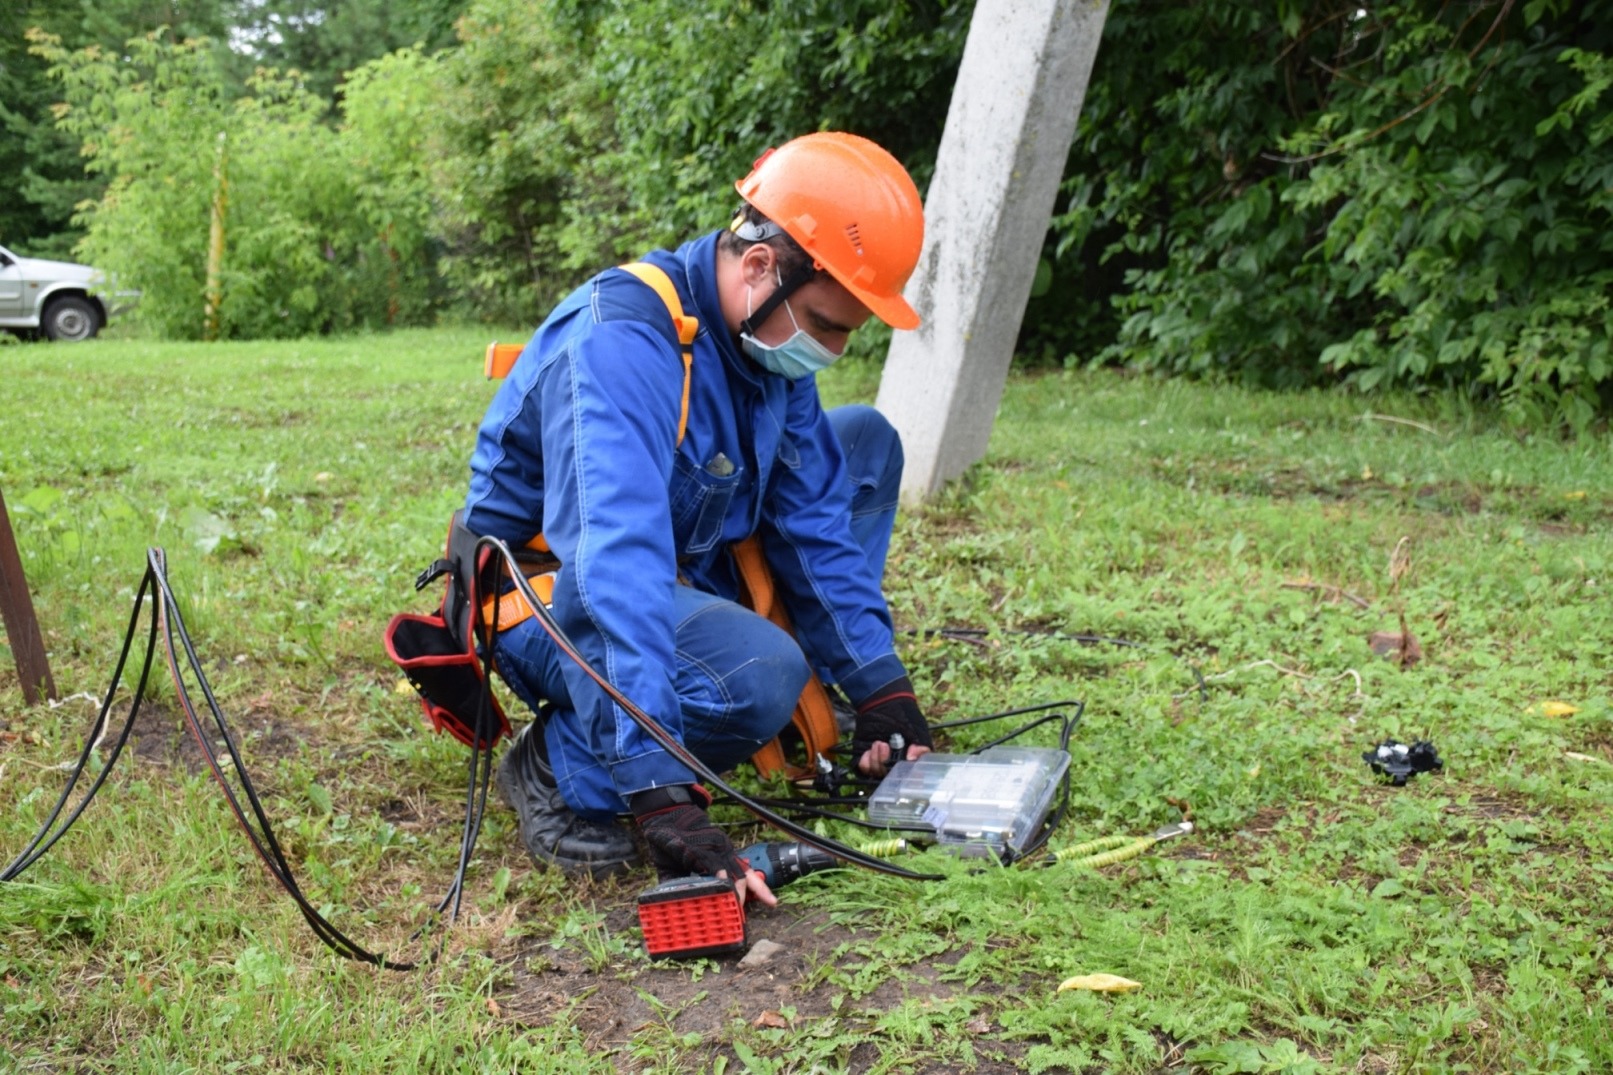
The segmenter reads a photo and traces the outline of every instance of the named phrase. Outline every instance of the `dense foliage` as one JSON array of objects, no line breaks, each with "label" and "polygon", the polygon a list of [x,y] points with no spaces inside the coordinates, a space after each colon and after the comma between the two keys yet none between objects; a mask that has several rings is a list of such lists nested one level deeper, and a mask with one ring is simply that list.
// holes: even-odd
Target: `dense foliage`
[{"label": "dense foliage", "polygon": [[1289,3],[1269,9],[1213,2],[1115,5],[1065,186],[1070,200],[1053,228],[1065,294],[1081,288],[1093,328],[1041,322],[1051,337],[1100,359],[1174,371],[1225,372],[1268,383],[1305,383],[1341,377],[1362,390],[1392,384],[1463,386],[1502,397],[1522,418],[1584,424],[1613,399],[1613,316],[1606,297],[1613,282],[1613,167],[1609,45],[1613,38],[1613,4],[1498,0],[1461,4]]},{"label": "dense foliage", "polygon": [[126,54],[128,40],[161,30],[171,42],[208,38],[211,58],[231,96],[241,94],[259,65],[299,71],[304,84],[322,98],[340,98],[349,71],[392,50],[417,43],[435,49],[454,42],[454,21],[466,0],[97,0],[93,3],[63,3],[58,0],[17,0],[0,6],[0,173],[11,182],[0,204],[0,239],[29,255],[68,257],[85,232],[73,217],[79,203],[103,196],[108,177],[86,170],[78,139],[53,123],[62,92],[49,76],[49,61],[30,46],[27,29],[43,30],[69,50],[87,49],[114,63]]},{"label": "dense foliage", "polygon": [[[233,333],[308,332],[433,318],[439,311],[531,323],[563,291],[595,267],[723,223],[736,204],[731,185],[761,148],[808,128],[849,128],[884,142],[928,182],[971,12],[968,0],[809,0],[796,4],[691,5],[657,0],[413,0],[385,36],[363,32],[379,0],[194,0],[229,23],[230,48],[178,45],[179,32],[121,55],[67,41],[48,54],[69,106],[60,122],[86,144],[92,176],[115,182],[86,215],[88,252],[145,276],[145,318],[163,332],[196,332],[210,149],[217,130],[229,126],[233,174],[270,176],[265,211],[232,221]],[[1021,341],[1023,361],[1109,363],[1283,385],[1343,382],[1363,392],[1393,385],[1453,387],[1500,400],[1521,420],[1583,427],[1613,407],[1613,228],[1613,0],[1472,0],[1464,4],[1114,0]],[[182,47],[197,92],[178,108],[133,68]],[[167,150],[119,146],[96,133],[106,126],[155,133],[190,109],[186,140]],[[245,60],[312,65],[297,75],[242,75]],[[166,151],[183,183],[161,186]],[[412,33],[421,44],[368,60]],[[134,253],[135,232],[164,248]]]},{"label": "dense foliage", "polygon": [[62,124],[83,140],[90,170],[110,178],[106,193],[83,214],[90,232],[79,248],[87,259],[144,290],[139,316],[162,336],[194,337],[202,333],[209,218],[216,200],[223,206],[226,240],[219,328],[221,335],[244,337],[290,336],[395,322],[402,311],[418,312],[429,278],[420,257],[425,234],[406,199],[400,212],[392,205],[396,170],[372,148],[389,142],[377,118],[340,133],[322,121],[328,107],[293,76],[262,69],[247,82],[245,95],[232,97],[214,53],[199,42],[170,43],[159,34],[130,41],[126,55],[110,58],[90,49],[68,54],[50,39],[36,34],[41,52],[54,61],[70,105]]},{"label": "dense foliage", "polygon": [[32,51],[26,30],[43,27],[70,49],[94,48],[115,56],[128,38],[162,27],[177,38],[210,37],[221,41],[229,29],[223,0],[99,0],[94,4],[67,4],[45,0],[14,0],[0,6],[0,175],[7,179],[6,195],[0,198],[0,240],[28,256],[68,257],[84,232],[72,222],[77,203],[101,196],[106,182],[85,172],[77,138],[54,125],[54,105],[61,100],[60,89],[48,78],[48,60]]}]

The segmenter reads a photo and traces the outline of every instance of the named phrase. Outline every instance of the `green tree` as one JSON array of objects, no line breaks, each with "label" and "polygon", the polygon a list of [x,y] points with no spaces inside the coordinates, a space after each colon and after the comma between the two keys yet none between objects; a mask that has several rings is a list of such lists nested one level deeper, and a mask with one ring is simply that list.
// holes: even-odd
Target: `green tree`
[{"label": "green tree", "polygon": [[612,104],[619,157],[614,165],[635,207],[646,214],[654,240],[669,243],[726,222],[738,203],[733,188],[762,150],[806,131],[839,128],[875,139],[908,164],[923,187],[931,173],[973,4],[930,0],[892,4],[887,0],[805,0],[789,4],[698,5],[666,0],[562,0],[559,16],[574,40],[589,39],[587,52]]},{"label": "green tree", "polygon": [[401,48],[418,46],[430,53],[455,43],[455,21],[466,7],[466,0],[234,0],[235,11],[231,29],[236,48],[260,65],[301,72],[310,91],[332,102],[341,99],[349,74],[367,63]]},{"label": "green tree", "polygon": [[593,69],[596,55],[588,35],[562,35],[551,18],[551,8],[526,0],[475,0],[459,22],[460,46],[440,55],[429,138],[429,172],[439,211],[435,226],[443,248],[441,267],[447,283],[471,311],[493,320],[534,324],[552,303],[586,274],[637,251],[647,220],[624,200],[627,163],[617,154],[606,87]]},{"label": "green tree", "polygon": [[72,222],[78,204],[99,197],[105,183],[86,173],[77,140],[55,125],[53,110],[62,97],[49,75],[47,61],[30,51],[27,30],[37,27],[56,36],[69,49],[98,45],[114,54],[128,37],[163,28],[179,36],[224,36],[227,0],[106,0],[53,3],[46,0],[23,0],[0,6],[0,173],[11,180],[9,196],[0,200],[0,237],[32,256],[70,257],[83,231]]},{"label": "green tree", "polygon": [[444,293],[436,267],[440,208],[435,186],[433,162],[436,149],[431,133],[443,77],[441,59],[407,47],[351,71],[343,89],[341,143],[359,215],[381,257],[361,262],[381,279],[353,282],[359,291],[385,294],[387,324],[423,320],[444,302]]},{"label": "green tree", "polygon": [[725,223],[738,203],[732,186],[764,148],[814,128],[849,129],[877,139],[912,164],[922,181],[931,169],[969,17],[968,3],[811,0],[789,5],[692,5],[663,0],[568,0],[550,5],[529,0],[474,0],[459,23],[460,45],[442,55],[441,106],[434,128],[437,190],[442,198],[443,269],[450,285],[484,315],[531,321],[584,274],[653,246],[671,244]]},{"label": "green tree", "polygon": [[192,337],[201,332],[209,212],[221,169],[227,185],[227,232],[221,328],[225,336],[289,336],[429,319],[430,277],[417,222],[423,211],[397,204],[419,194],[406,183],[376,180],[378,164],[354,149],[372,151],[379,134],[350,138],[327,121],[328,106],[293,76],[261,69],[237,97],[218,53],[204,40],[172,42],[159,33],[128,42],[122,55],[110,56],[98,47],[71,51],[49,35],[34,35],[67,99],[62,126],[83,141],[91,172],[108,178],[106,193],[84,213],[89,231],[81,247],[90,259],[145,292],[135,315],[163,336]]}]

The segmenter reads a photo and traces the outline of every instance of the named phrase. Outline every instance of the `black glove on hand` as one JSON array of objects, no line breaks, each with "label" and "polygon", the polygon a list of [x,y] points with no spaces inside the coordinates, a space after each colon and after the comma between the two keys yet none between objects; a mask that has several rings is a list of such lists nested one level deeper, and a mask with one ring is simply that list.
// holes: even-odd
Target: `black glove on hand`
[{"label": "black glove on hand", "polygon": [[877,691],[858,707],[853,740],[853,759],[859,759],[877,742],[889,742],[893,734],[901,734],[904,745],[903,751],[893,752],[892,763],[906,759],[906,747],[916,746],[933,747],[930,729],[917,702],[910,679],[904,675]]},{"label": "black glove on hand", "polygon": [[712,823],[705,809],[711,802],[709,794],[698,785],[654,789],[633,795],[631,804],[660,879],[667,880],[693,875],[715,876],[725,870],[731,882],[745,878],[747,869],[726,834]]}]

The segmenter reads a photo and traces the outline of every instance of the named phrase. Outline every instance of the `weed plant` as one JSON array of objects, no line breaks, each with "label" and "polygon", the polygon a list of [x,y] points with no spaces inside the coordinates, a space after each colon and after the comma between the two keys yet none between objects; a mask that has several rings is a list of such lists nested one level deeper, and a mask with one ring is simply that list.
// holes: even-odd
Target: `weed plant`
[{"label": "weed plant", "polygon": [[[649,964],[632,925],[631,898],[647,877],[576,885],[527,864],[506,811],[492,809],[471,873],[466,912],[431,969],[398,975],[343,962],[322,949],[260,869],[179,734],[171,688],[158,687],[138,743],[75,830],[21,880],[0,886],[0,1069],[24,1071],[559,1071],[1596,1072],[1610,1070],[1613,740],[1613,445],[1512,433],[1447,397],[1359,401],[1068,371],[1010,383],[986,461],[898,524],[887,583],[905,657],[936,720],[1071,697],[1086,702],[1073,751],[1071,810],[1052,845],[1151,831],[1192,811],[1195,833],[1105,871],[914,858],[948,878],[929,885],[834,871],[799,881],[751,932],[792,936],[798,973],[771,980],[725,961]],[[9,859],[53,802],[111,668],[149,545],[164,545],[185,614],[281,835],[317,904],[372,947],[413,956],[408,939],[453,869],[464,752],[422,729],[378,643],[389,614],[430,604],[411,587],[463,493],[474,429],[493,389],[479,378],[480,334],[442,330],[318,342],[194,346],[126,341],[6,348],[0,478],[64,702],[29,707],[0,649],[0,850]],[[1361,754],[1384,737],[1433,740],[1446,767],[1395,788],[1374,777]],[[870,398],[878,368],[855,359],[822,377],[831,402]],[[1127,995],[1057,990],[1070,975],[1117,973],[1142,984]],[[985,629],[976,643],[934,637],[939,626]],[[963,730],[944,745],[964,751],[997,731]]]}]

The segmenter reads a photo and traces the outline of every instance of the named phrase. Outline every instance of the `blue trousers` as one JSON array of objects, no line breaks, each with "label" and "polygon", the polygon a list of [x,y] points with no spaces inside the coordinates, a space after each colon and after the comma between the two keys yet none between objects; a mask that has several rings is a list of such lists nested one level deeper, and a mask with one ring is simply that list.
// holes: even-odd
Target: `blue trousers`
[{"label": "blue trousers", "polygon": [[[715,772],[734,768],[775,737],[788,722],[813,662],[789,634],[737,603],[679,585],[674,598],[675,687],[683,721],[685,746]],[[852,488],[852,534],[865,551],[877,577],[882,577],[894,523],[904,459],[898,435],[888,421],[871,407],[856,405],[833,409],[827,416],[842,445]],[[591,754],[577,719],[561,669],[566,660],[536,620],[529,619],[500,634],[494,648],[500,676],[526,705],[544,715],[548,757],[573,759]],[[602,764],[555,767],[562,796],[579,815],[599,821],[627,810]]]}]

